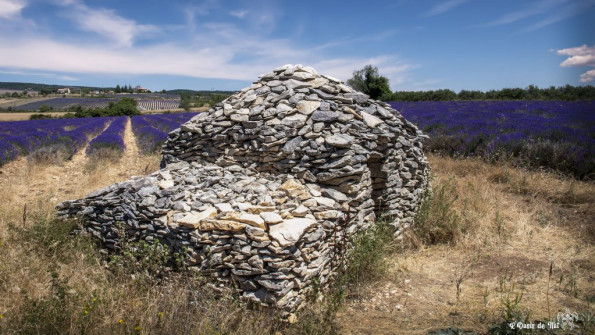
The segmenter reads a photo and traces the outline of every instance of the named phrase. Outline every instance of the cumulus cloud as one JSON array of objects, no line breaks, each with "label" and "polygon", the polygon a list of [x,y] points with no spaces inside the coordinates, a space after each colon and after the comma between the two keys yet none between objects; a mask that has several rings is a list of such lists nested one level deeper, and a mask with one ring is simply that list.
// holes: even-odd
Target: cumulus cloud
[{"label": "cumulus cloud", "polygon": [[25,1],[19,0],[0,0],[0,18],[7,19],[13,19],[19,16],[21,11],[26,5]]},{"label": "cumulus cloud", "polygon": [[[585,44],[581,46],[577,47],[562,49],[556,51],[560,55],[570,56],[564,61],[560,64],[563,67],[595,67],[595,45],[590,47]],[[584,83],[593,81],[595,78],[595,70],[590,70],[580,75],[580,82]]]},{"label": "cumulus cloud", "polygon": [[580,75],[580,82],[587,83],[585,82],[590,82],[595,80],[595,70],[590,70]]},{"label": "cumulus cloud", "polygon": [[571,56],[560,64],[564,67],[573,66],[595,66],[595,45],[590,47],[585,44],[581,46],[572,48],[561,49],[556,52],[560,55],[566,55]]}]

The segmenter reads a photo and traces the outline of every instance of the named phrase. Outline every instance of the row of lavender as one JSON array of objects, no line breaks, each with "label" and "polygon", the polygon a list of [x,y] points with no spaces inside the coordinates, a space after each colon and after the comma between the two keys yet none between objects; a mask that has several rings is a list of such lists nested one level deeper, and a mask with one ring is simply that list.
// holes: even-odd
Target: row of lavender
[{"label": "row of lavender", "polygon": [[392,107],[401,112],[404,117],[418,125],[431,138],[424,143],[427,150],[445,153],[452,156],[479,156],[491,162],[506,158],[521,166],[552,169],[572,174],[579,178],[593,178],[595,174],[595,101],[575,101],[571,102],[553,101],[439,101],[437,102],[391,102]]},{"label": "row of lavender", "polygon": [[123,139],[125,128],[128,118],[129,117],[122,116],[116,118],[100,135],[92,139],[87,147],[86,152],[87,156],[98,154],[106,149],[114,151],[119,153],[123,153],[125,148],[125,144]]},{"label": "row of lavender", "polygon": [[146,154],[154,153],[160,149],[162,145],[167,139],[167,134],[178,127],[183,123],[187,121],[198,113],[173,113],[171,114],[158,114],[134,116],[132,118],[132,129],[137,140],[137,144],[141,153]]},{"label": "row of lavender", "polygon": [[[44,106],[50,107],[54,110],[65,110],[76,106],[80,106],[84,108],[107,108],[110,102],[114,103],[119,100],[116,98],[54,98],[51,99],[33,102],[14,107],[17,110],[37,110]],[[179,108],[180,103],[180,99],[137,99],[137,108],[141,111],[175,109]]]},{"label": "row of lavender", "polygon": [[[50,148],[54,151],[60,151],[69,157],[87,145],[86,155],[94,155],[106,149],[122,153],[125,148],[123,137],[128,117],[99,117],[97,118],[51,119],[24,121],[0,122],[0,166],[20,156],[30,155],[41,149],[46,150]],[[167,133],[176,128],[197,114],[195,113],[173,113],[136,116],[132,118],[133,130],[142,153],[147,154],[158,150],[167,138]]]},{"label": "row of lavender", "polygon": [[28,155],[39,149],[52,147],[72,155],[86,145],[88,139],[102,132],[107,124],[113,121],[114,117],[98,117],[100,118],[82,119],[49,119],[25,121],[0,122],[0,166],[21,155]]}]

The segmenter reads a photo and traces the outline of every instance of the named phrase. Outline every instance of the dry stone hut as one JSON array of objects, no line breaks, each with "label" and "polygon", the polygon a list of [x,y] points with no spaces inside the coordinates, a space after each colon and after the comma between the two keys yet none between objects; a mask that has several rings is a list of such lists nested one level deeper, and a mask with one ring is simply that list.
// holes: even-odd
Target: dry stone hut
[{"label": "dry stone hut", "polygon": [[428,167],[422,148],[422,133],[387,104],[374,100],[331,77],[319,74],[310,67],[286,65],[260,76],[259,80],[204,113],[198,115],[170,134],[163,150],[162,169],[146,177],[137,177],[96,191],[82,199],[64,202],[58,206],[59,214],[67,216],[84,215],[88,231],[100,238],[107,247],[113,248],[120,237],[118,225],[123,226],[128,238],[162,242],[175,250],[186,250],[188,266],[201,273],[210,273],[218,282],[238,284],[242,297],[262,304],[291,310],[298,307],[315,279],[324,286],[330,281],[339,266],[338,253],[352,234],[369,226],[381,214],[387,215],[397,234],[411,224],[427,184]]}]

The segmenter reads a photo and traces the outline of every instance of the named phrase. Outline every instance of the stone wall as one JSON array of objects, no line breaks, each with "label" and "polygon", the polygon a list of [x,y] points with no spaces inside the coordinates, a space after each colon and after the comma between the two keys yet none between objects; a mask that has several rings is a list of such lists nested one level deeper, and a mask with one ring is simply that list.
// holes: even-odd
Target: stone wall
[{"label": "stone wall", "polygon": [[424,135],[387,104],[372,100],[331,77],[322,75],[307,67],[286,65],[260,77],[257,82],[230,97],[210,110],[195,117],[170,134],[163,150],[162,169],[148,176],[116,184],[95,192],[82,199],[64,202],[58,206],[60,214],[66,216],[84,215],[88,230],[102,240],[106,246],[113,247],[119,237],[116,222],[123,226],[128,235],[136,239],[158,240],[177,250],[187,250],[188,265],[197,271],[211,274],[217,281],[238,284],[243,298],[267,305],[290,309],[298,308],[315,279],[325,287],[339,265],[338,256],[343,255],[344,242],[357,231],[366,228],[381,214],[386,214],[397,234],[411,224],[427,184],[428,169],[421,142]]}]

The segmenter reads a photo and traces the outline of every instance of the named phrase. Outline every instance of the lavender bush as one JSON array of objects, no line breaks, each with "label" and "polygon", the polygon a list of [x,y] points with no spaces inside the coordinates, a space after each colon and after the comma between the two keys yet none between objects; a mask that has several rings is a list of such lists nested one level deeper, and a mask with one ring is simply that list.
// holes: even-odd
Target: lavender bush
[{"label": "lavender bush", "polygon": [[27,155],[34,156],[41,152],[46,156],[51,153],[55,153],[60,152],[65,158],[69,157],[84,146],[90,137],[94,136],[103,130],[106,124],[114,118],[103,118],[81,119],[48,119],[29,121],[0,122],[0,165],[4,164],[20,155]]},{"label": "lavender bush", "polygon": [[425,144],[427,150],[447,154],[454,157],[465,156],[479,156],[488,161],[510,160],[515,164],[527,167],[551,169],[572,174],[579,178],[594,178],[595,174],[595,101],[440,101],[428,102],[390,102],[391,106],[401,112],[404,117],[418,125],[430,137]]},{"label": "lavender bush", "polygon": [[86,151],[87,156],[97,155],[107,150],[123,153],[125,146],[122,136],[124,135],[125,126],[128,118],[123,116],[121,117],[117,117],[108,127],[104,132],[90,141]]},{"label": "lavender bush", "polygon": [[170,114],[159,114],[135,116],[132,117],[132,128],[137,140],[137,144],[142,154],[149,154],[158,151],[163,143],[167,140],[167,133],[177,128],[182,124],[197,114],[198,113],[172,113]]}]

